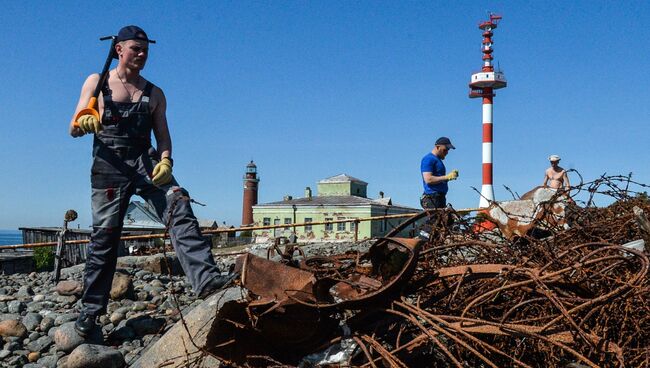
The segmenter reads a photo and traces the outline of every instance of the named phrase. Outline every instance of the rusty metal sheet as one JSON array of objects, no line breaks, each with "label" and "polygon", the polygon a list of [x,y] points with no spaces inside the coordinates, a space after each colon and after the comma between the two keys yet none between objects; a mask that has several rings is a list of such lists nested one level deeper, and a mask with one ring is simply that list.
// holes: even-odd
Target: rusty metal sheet
[{"label": "rusty metal sheet", "polygon": [[284,265],[284,264],[264,259],[251,254],[247,254],[239,257],[236,261],[235,271],[240,273],[242,285],[254,294],[264,298],[274,300],[278,302],[285,301],[290,297],[294,297],[302,300],[309,301],[313,300],[312,293],[313,286],[316,280],[312,273]]}]

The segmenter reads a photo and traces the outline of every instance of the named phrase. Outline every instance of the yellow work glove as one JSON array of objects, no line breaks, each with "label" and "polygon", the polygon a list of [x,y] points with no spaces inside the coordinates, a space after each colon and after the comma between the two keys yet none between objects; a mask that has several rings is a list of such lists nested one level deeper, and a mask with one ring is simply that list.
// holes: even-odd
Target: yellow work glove
[{"label": "yellow work glove", "polygon": [[99,121],[95,116],[87,114],[88,115],[82,115],[77,121],[79,124],[79,128],[85,133],[98,133],[101,129],[101,125]]},{"label": "yellow work glove", "polygon": [[158,186],[166,184],[170,182],[172,178],[172,165],[171,161],[167,158],[163,158],[154,168],[152,175],[152,181],[154,185]]},{"label": "yellow work glove", "polygon": [[455,169],[450,172],[450,173],[445,176],[446,180],[450,181],[452,180],[456,180],[458,176],[458,170]]}]

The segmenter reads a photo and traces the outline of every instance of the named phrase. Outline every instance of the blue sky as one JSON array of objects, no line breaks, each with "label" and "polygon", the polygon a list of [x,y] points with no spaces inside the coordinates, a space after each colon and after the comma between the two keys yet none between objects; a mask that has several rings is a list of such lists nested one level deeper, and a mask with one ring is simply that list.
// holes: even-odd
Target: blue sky
[{"label": "blue sky", "polygon": [[560,154],[564,168],[576,168],[588,181],[604,174],[634,174],[635,180],[650,184],[650,105],[648,101],[649,72],[650,4],[646,1],[454,1],[269,1],[167,2],[163,1],[59,2],[6,2],[0,15],[1,72],[0,95],[0,174],[0,228],[14,229],[20,226],[58,226],[67,208],[77,209],[81,228],[90,226],[90,194],[91,136],[73,140],[66,131],[85,77],[101,69],[109,46],[98,37],[116,33],[123,25],[138,24],[155,40],[143,75],[164,89],[168,102],[168,118],[174,145],[175,175],[193,197],[208,207],[195,207],[196,216],[237,224],[241,221],[242,178],[247,161],[254,159],[261,175],[259,202],[278,201],[285,195],[303,196],[305,185],[315,189],[317,180],[344,172],[369,183],[368,196],[376,197],[381,190],[397,203],[417,207],[421,189],[419,162],[439,135],[450,136],[457,148],[447,157],[446,166],[460,170],[460,179],[452,183],[448,199],[457,208],[477,206],[479,197],[471,188],[481,186],[481,102],[467,97],[470,74],[481,66],[479,21],[486,19],[488,10],[504,15],[494,37],[495,58],[508,77],[509,87],[496,93],[494,111],[494,175],[496,199],[510,199],[504,184],[521,194],[541,183],[549,154]]}]

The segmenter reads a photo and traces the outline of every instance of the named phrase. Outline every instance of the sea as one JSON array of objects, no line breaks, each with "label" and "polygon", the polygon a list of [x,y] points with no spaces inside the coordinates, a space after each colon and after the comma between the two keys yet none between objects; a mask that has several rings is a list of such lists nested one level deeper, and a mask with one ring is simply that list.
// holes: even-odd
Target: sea
[{"label": "sea", "polygon": [[6,245],[21,244],[22,242],[22,232],[18,230],[8,230],[0,229],[0,245]]}]

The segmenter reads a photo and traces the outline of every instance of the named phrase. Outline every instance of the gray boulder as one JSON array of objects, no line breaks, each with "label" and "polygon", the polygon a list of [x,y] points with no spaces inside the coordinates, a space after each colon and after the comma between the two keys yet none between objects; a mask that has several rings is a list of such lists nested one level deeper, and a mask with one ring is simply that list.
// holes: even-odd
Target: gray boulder
[{"label": "gray boulder", "polygon": [[122,368],[126,364],[123,356],[121,352],[112,348],[100,345],[84,344],[76,348],[69,356],[66,363],[66,368]]},{"label": "gray boulder", "polygon": [[99,344],[103,342],[103,337],[99,328],[92,331],[90,335],[86,338],[81,337],[74,328],[74,322],[68,322],[63,324],[54,331],[54,340],[57,350],[69,353],[79,346],[85,343],[92,343]]},{"label": "gray boulder", "polygon": [[36,313],[28,313],[22,318],[22,322],[25,327],[26,327],[28,331],[34,331],[40,324],[43,318],[40,314]]}]

